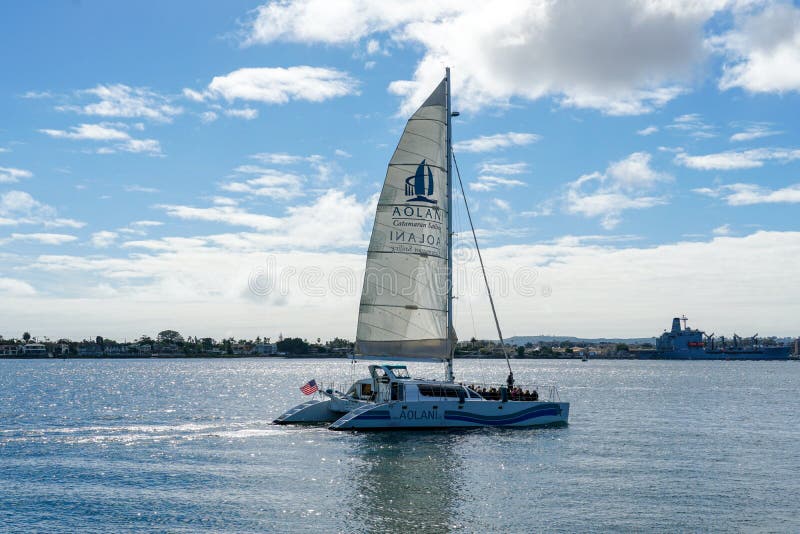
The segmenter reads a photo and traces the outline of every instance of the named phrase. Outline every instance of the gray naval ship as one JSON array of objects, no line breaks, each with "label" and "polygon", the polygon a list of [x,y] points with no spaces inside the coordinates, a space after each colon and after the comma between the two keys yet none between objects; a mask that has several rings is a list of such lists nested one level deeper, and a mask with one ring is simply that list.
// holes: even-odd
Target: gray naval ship
[{"label": "gray naval ship", "polygon": [[684,316],[678,318],[673,318],[671,330],[663,333],[656,341],[656,347],[654,351],[639,351],[638,355],[640,359],[716,360],[788,360],[792,348],[786,345],[768,346],[759,343],[757,335],[747,338],[743,338],[734,334],[732,342],[726,342],[725,337],[720,337],[720,341],[715,342],[714,333],[707,335],[703,330],[688,328],[687,323],[688,319]]}]

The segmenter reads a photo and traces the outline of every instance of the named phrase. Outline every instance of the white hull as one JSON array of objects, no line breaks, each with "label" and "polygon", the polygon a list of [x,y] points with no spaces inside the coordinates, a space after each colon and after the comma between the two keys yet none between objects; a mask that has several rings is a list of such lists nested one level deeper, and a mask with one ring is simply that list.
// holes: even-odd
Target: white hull
[{"label": "white hull", "polygon": [[331,424],[329,428],[333,430],[396,429],[424,429],[486,427],[528,427],[566,424],[568,420],[569,403],[562,402],[512,401],[507,402],[486,400],[461,402],[457,400],[441,400],[409,403],[395,402],[365,406],[347,414]]},{"label": "white hull", "polygon": [[460,428],[479,427],[526,427],[568,424],[569,402],[510,401],[506,402],[485,400],[460,402],[456,400],[446,400],[405,403],[400,402],[376,403],[352,403],[355,409],[343,413],[341,403],[336,403],[338,410],[332,409],[332,400],[313,400],[302,404],[288,411],[275,420],[275,424],[314,424],[331,423],[329,428],[333,430],[368,430]]}]

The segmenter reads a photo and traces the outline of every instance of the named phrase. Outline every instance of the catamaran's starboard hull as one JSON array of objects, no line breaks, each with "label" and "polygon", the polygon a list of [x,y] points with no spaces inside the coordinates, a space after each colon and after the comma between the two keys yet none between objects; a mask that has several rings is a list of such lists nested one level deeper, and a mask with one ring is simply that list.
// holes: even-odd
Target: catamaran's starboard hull
[{"label": "catamaran's starboard hull", "polygon": [[474,401],[462,403],[454,401],[404,403],[396,402],[364,406],[345,415],[333,423],[329,428],[333,430],[377,430],[467,428],[474,427],[525,427],[563,425],[568,423],[569,403],[564,402],[488,401]]}]

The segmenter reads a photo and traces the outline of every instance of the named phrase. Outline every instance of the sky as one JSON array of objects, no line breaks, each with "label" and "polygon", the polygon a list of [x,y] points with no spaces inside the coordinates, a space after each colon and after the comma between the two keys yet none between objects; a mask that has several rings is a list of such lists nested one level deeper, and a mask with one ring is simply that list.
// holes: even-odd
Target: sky
[{"label": "sky", "polygon": [[[800,232],[797,225],[800,202],[800,3],[756,0],[660,1],[349,1],[108,2],[84,0],[0,3],[0,336],[132,339],[168,328],[193,336],[354,338],[366,247],[386,167],[407,119],[442,79],[446,65],[452,68],[454,149],[497,302],[504,335],[655,336],[670,326],[671,317],[687,314],[690,326],[723,335],[800,335]],[[455,197],[455,326],[460,338],[496,338],[459,194]]]}]

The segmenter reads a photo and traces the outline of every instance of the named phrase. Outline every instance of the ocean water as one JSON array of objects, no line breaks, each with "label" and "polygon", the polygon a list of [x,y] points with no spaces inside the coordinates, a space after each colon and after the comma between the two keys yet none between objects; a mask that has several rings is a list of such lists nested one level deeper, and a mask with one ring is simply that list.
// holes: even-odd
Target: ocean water
[{"label": "ocean water", "polygon": [[[561,398],[572,402],[569,427],[544,429],[486,429],[427,432],[339,433],[316,427],[276,427],[269,423],[285,409],[303,400],[297,388],[310,378],[351,377],[352,364],[336,360],[4,360],[0,361],[0,532],[294,532],[311,529],[327,532],[506,532],[715,531],[800,532],[800,456],[800,362],[514,361],[516,381],[559,382]],[[457,379],[469,382],[504,380],[504,361],[456,361]],[[432,378],[441,374],[439,367],[416,364],[411,372]],[[357,363],[357,376],[366,369]]]}]

